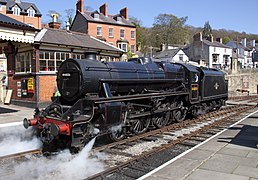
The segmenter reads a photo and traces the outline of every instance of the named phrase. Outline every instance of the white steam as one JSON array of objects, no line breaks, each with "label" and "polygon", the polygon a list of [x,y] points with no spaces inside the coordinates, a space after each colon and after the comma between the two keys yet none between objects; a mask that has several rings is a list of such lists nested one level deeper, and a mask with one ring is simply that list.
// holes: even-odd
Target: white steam
[{"label": "white steam", "polygon": [[37,149],[41,147],[42,145],[41,141],[35,136],[33,136],[33,129],[31,128],[27,130],[21,125],[17,126],[13,126],[0,128],[0,156],[3,156],[24,151]]},{"label": "white steam", "polygon": [[22,179],[20,180],[35,179],[43,180],[50,179],[56,179],[71,180],[83,179],[104,170],[104,166],[100,160],[96,156],[95,158],[89,157],[90,153],[89,153],[93,146],[95,139],[93,139],[86,145],[80,153],[73,155],[67,150],[60,153],[56,156],[50,157],[42,157],[40,158],[30,157],[30,160],[22,163],[14,167],[15,173],[14,177],[11,177],[11,179]]}]

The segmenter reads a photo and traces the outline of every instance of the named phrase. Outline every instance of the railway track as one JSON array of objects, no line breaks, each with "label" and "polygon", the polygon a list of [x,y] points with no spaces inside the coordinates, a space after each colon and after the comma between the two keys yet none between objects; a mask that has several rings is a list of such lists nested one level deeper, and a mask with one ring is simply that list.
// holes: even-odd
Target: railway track
[{"label": "railway track", "polygon": [[[238,105],[234,106],[228,106],[223,108],[219,111],[211,112],[194,119],[184,121],[181,123],[176,123],[161,129],[153,130],[147,133],[125,139],[121,141],[94,148],[91,154],[94,157],[96,153],[104,153],[108,157],[102,161],[107,165],[104,171],[87,178],[88,179],[135,179],[140,177],[168,160],[180,154],[186,150],[204,141],[211,136],[226,128],[234,122],[237,116],[244,112],[256,108],[253,106],[249,106]],[[25,156],[35,154],[36,159],[42,157],[40,150],[32,150],[34,151],[29,151],[6,156],[0,158],[0,165],[12,162],[8,167],[12,166],[13,162],[30,161]],[[7,177],[13,173],[13,170],[8,170],[8,168],[2,177]],[[0,175],[3,173],[0,169]],[[157,156],[163,156],[161,157],[155,157]]]},{"label": "railway track", "polygon": [[[107,168],[106,170],[93,176],[86,178],[89,179],[136,179],[140,177],[158,166],[189,149],[202,142],[226,128],[238,120],[238,116],[247,111],[254,109],[256,107],[239,105],[237,106],[227,107],[219,111],[209,113],[192,120],[187,120],[182,123],[173,124],[167,127],[149,132],[144,134],[100,147],[94,149],[95,152],[104,152],[105,154],[109,154],[107,161],[106,159]],[[138,145],[138,150],[134,151]]]},{"label": "railway track", "polygon": [[0,161],[4,161],[9,160],[18,159],[26,157],[28,155],[40,155],[42,154],[42,150],[40,149],[36,149],[34,150],[30,150],[22,152],[20,152],[4,156],[0,156]]}]

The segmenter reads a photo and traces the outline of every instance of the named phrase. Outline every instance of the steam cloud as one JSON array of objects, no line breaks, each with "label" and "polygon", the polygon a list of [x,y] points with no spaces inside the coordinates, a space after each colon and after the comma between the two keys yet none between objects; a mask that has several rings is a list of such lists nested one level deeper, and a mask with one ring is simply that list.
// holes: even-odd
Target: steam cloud
[{"label": "steam cloud", "polygon": [[83,179],[101,171],[104,170],[104,166],[97,157],[93,158],[89,157],[90,153],[89,153],[93,146],[95,139],[94,139],[88,143],[79,154],[73,155],[67,150],[60,153],[56,156],[50,157],[35,158],[31,157],[31,159],[27,162],[22,163],[14,167],[15,171],[15,175],[12,179],[37,179],[41,180],[50,179],[59,179],[68,180],[72,179],[74,180],[79,179]]},{"label": "steam cloud", "polygon": [[[57,154],[56,156],[44,157],[27,156],[28,160],[24,162],[17,162],[13,161],[9,163],[5,164],[0,168],[2,173],[11,166],[15,174],[7,175],[6,179],[15,180],[40,179],[38,180],[57,179],[69,180],[71,179],[75,180],[79,179],[83,179],[104,170],[104,163],[100,160],[103,159],[102,154],[98,154],[93,157],[90,157],[90,151],[94,145],[95,139],[93,139],[84,147],[82,151],[75,155],[71,154],[69,150],[65,150]],[[2,156],[19,152],[40,148],[42,145],[41,141],[33,135],[33,131],[32,128],[26,130],[23,126],[13,126],[11,127],[0,128],[0,156]]]},{"label": "steam cloud", "polygon": [[33,129],[26,130],[22,125],[18,125],[20,126],[12,126],[8,127],[0,128],[0,156],[3,156],[11,154],[40,148],[42,145],[41,141],[35,136],[33,136]]}]

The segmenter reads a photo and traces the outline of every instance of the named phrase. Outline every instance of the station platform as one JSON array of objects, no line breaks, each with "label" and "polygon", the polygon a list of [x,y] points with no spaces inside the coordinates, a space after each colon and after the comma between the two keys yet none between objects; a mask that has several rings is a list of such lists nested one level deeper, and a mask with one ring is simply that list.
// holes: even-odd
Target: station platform
[{"label": "station platform", "polygon": [[10,126],[15,125],[22,124],[24,118],[32,118],[34,113],[34,109],[33,108],[29,108],[20,106],[12,105],[8,105],[0,104],[0,127],[5,126]]},{"label": "station platform", "polygon": [[257,111],[240,120],[229,128],[210,138],[198,145],[166,163],[156,169],[141,177],[138,180],[189,180],[258,180],[258,111]]}]

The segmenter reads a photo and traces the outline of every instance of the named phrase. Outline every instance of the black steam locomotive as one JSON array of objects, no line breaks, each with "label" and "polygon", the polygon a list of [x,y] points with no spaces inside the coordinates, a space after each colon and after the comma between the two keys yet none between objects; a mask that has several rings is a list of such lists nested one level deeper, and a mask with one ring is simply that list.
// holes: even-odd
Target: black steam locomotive
[{"label": "black steam locomotive", "polygon": [[98,135],[109,134],[113,140],[118,140],[123,138],[129,134],[140,134],[153,127],[158,128],[164,127],[173,121],[180,122],[184,120],[187,114],[195,116],[217,109],[224,105],[228,97],[228,91],[227,82],[224,77],[224,73],[215,69],[201,68],[186,64],[156,63],[147,58],[138,58],[129,60],[129,62],[103,62],[96,60],[96,54],[88,54],[87,58],[82,60],[72,59],[68,59],[61,64],[57,75],[57,85],[61,96],[52,98],[52,104],[47,107],[43,110],[36,109],[34,118],[29,120],[24,119],[24,127],[33,126],[37,128],[40,137],[44,144],[57,144],[71,148],[82,148],[89,140]]}]

